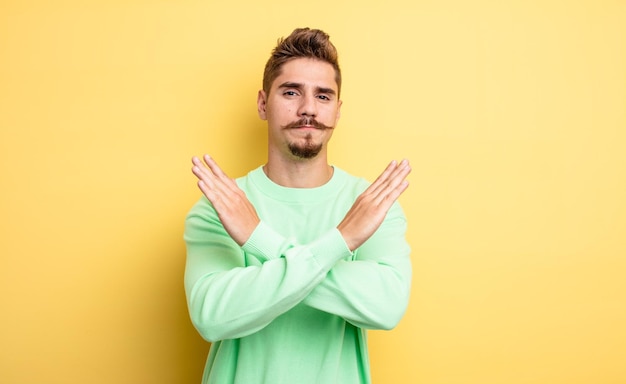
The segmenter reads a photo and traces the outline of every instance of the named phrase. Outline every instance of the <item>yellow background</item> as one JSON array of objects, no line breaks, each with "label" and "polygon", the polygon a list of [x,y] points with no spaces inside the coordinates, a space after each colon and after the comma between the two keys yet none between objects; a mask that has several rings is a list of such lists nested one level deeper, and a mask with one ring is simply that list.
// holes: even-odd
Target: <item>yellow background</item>
[{"label": "yellow background", "polygon": [[184,263],[183,218],[199,195],[188,161],[192,155],[210,152],[234,178],[265,162],[265,124],[257,118],[255,102],[263,66],[276,39],[300,25],[327,30],[339,49],[344,76],[342,119],[331,144],[331,163],[372,180],[393,157],[412,160],[411,188],[400,198],[410,222],[408,237],[413,248],[414,276],[410,309],[396,330],[369,332],[374,383],[465,384],[541,383],[550,384],[626,384],[626,1],[314,1],[57,1],[0,2],[0,383],[198,383],[208,348],[188,321],[182,282]]}]

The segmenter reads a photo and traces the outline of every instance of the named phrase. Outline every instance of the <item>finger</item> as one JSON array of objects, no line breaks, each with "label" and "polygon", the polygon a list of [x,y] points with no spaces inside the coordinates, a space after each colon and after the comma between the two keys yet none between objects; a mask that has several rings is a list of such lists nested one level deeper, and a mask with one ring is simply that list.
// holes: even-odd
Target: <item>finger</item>
[{"label": "finger", "polygon": [[[194,165],[192,168],[192,173],[198,178],[199,182],[203,183],[204,187],[212,190],[219,191],[220,188],[217,186],[215,181],[216,179],[209,169],[208,169],[203,165]],[[205,191],[202,187],[201,190]]]},{"label": "finger", "polygon": [[229,191],[234,192],[238,191],[239,189],[234,181],[229,177],[223,171],[212,157],[207,154],[205,154],[203,158],[205,162],[210,169],[213,174],[221,181],[221,185]]},{"label": "finger", "polygon": [[380,189],[385,182],[389,177],[393,171],[397,166],[396,160],[392,160],[385,169],[370,186],[366,189],[365,193],[369,193],[373,195],[377,195]]},{"label": "finger", "polygon": [[393,171],[389,178],[389,182],[392,183],[397,180],[401,181],[405,179],[411,171],[411,168],[409,162],[405,159],[400,162],[400,163],[397,168]]},{"label": "finger", "polygon": [[192,162],[193,164],[192,171],[197,177],[201,179],[205,179],[213,177],[213,175],[209,168],[197,157],[193,156],[195,157],[192,157]]},{"label": "finger", "polygon": [[387,179],[385,188],[388,189],[389,187],[394,188],[406,179],[406,178],[411,171],[411,168],[407,160],[403,160]]},{"label": "finger", "polygon": [[229,204],[228,202],[231,200],[234,194],[229,191],[223,184],[222,182],[213,175],[210,177],[203,177],[199,179],[197,184],[199,188],[203,193],[213,204],[219,212],[218,205],[222,202],[225,204]]},{"label": "finger", "polygon": [[211,188],[202,180],[199,180],[197,184],[202,193],[206,196],[209,201],[215,205],[217,198],[215,194]]},{"label": "finger", "polygon": [[203,159],[207,166],[216,177],[221,179],[224,180],[230,180],[230,179],[223,171],[212,157],[207,154],[203,155]]},{"label": "finger", "polygon": [[392,172],[389,177],[389,179],[392,179],[398,177],[398,175],[404,173],[407,169],[411,169],[409,163],[407,159],[403,159],[398,165]]},{"label": "finger", "polygon": [[232,184],[232,180],[227,177],[214,160],[208,155],[203,155],[204,163],[199,158],[195,157],[191,158],[194,165],[192,171],[199,179],[205,183],[205,187],[211,190],[216,197],[219,195],[222,200],[234,191],[233,190],[230,184]]},{"label": "finger", "polygon": [[381,193],[388,189],[388,188],[391,183],[394,187],[398,184],[397,179],[400,178],[400,182],[406,176],[407,172],[407,167],[410,172],[408,160],[404,159],[399,164],[394,161],[393,160],[390,164],[380,177],[376,180],[374,188],[370,191],[373,196],[379,197]]},{"label": "finger", "polygon": [[215,176],[209,168],[197,158],[193,158],[192,161],[194,164],[191,171],[198,177],[198,181],[197,185],[202,192],[213,205],[217,208],[222,205],[222,202],[227,202],[232,197],[232,193],[224,184],[220,179]]},{"label": "finger", "polygon": [[395,171],[385,183],[380,188],[378,193],[374,199],[375,203],[379,204],[386,200],[390,199],[395,200],[408,186],[408,182],[406,178],[411,171],[411,169],[408,165],[408,163],[405,163]]},{"label": "finger", "polygon": [[408,187],[410,183],[406,180],[402,181],[397,187],[392,190],[391,190],[389,194],[385,196],[385,201],[391,206]]}]

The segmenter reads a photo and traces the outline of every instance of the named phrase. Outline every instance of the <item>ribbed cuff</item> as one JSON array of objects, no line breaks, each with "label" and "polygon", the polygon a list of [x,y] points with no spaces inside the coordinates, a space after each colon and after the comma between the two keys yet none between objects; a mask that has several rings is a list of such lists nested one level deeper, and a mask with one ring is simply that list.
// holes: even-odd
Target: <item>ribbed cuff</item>
[{"label": "ribbed cuff", "polygon": [[278,258],[281,256],[286,239],[262,221],[257,226],[248,240],[242,247],[245,252],[254,256],[262,263],[263,263],[269,260]]},{"label": "ribbed cuff", "polygon": [[352,253],[349,249],[343,237],[337,228],[333,228],[317,240],[310,244],[311,253],[323,270],[329,270],[340,260],[351,257]]}]

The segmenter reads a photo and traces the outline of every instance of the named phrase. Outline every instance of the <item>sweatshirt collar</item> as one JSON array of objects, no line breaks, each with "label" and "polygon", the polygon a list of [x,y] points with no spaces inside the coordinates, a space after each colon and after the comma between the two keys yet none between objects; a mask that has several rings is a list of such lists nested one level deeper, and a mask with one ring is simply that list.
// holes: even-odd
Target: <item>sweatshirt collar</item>
[{"label": "sweatshirt collar", "polygon": [[345,182],[347,174],[342,170],[333,166],[334,171],[330,180],[326,183],[318,187],[310,188],[295,188],[285,187],[277,184],[267,177],[261,166],[249,173],[249,177],[258,189],[271,198],[285,202],[298,203],[322,201],[335,196],[340,186]]}]

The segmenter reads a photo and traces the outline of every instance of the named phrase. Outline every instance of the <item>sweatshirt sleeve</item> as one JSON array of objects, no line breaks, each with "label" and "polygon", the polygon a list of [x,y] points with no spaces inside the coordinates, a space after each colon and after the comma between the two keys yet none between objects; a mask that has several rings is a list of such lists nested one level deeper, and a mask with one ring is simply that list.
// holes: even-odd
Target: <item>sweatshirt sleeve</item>
[{"label": "sweatshirt sleeve", "polygon": [[304,301],[305,304],[323,311],[340,316],[356,326],[368,329],[392,329],[397,325],[407,308],[410,290],[412,272],[410,258],[410,248],[405,238],[406,220],[400,205],[396,201],[390,210],[384,222],[374,235],[355,251],[352,259],[338,261],[322,282],[315,287]]},{"label": "sweatshirt sleeve", "polygon": [[339,260],[350,256],[350,252],[337,228],[330,230],[308,245],[299,245],[275,232],[263,222],[259,224],[246,244],[241,247],[227,234],[208,200],[204,198],[192,208],[186,219],[184,239],[187,247],[187,257],[185,273],[185,288],[190,316],[193,324],[201,335],[209,341],[237,338],[251,334],[265,327],[274,319],[299,303],[325,278],[329,270]]}]

